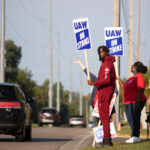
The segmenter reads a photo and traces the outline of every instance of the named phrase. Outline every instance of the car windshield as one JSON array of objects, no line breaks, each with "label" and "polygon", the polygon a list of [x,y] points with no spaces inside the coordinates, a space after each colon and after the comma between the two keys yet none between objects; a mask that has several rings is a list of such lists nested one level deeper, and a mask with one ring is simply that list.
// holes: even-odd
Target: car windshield
[{"label": "car windshield", "polygon": [[14,87],[12,86],[0,86],[0,101],[4,101],[4,100],[8,101],[12,100],[16,100],[16,95],[14,89]]},{"label": "car windshield", "polygon": [[44,109],[43,108],[42,113],[54,113],[52,114],[56,113],[56,110],[54,109]]}]

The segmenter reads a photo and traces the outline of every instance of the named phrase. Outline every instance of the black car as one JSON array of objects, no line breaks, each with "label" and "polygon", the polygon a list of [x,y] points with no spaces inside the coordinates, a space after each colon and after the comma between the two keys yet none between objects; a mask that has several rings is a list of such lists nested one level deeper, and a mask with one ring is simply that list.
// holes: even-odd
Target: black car
[{"label": "black car", "polygon": [[32,111],[30,105],[28,104],[24,94],[20,87],[16,84],[8,83],[0,83],[0,134],[7,134],[15,136],[16,141],[18,141],[31,140],[32,132],[32,126],[31,115]]},{"label": "black car", "polygon": [[47,124],[60,125],[60,116],[58,112],[55,108],[43,107],[39,113],[38,118],[38,122],[39,126],[42,126],[43,124]]}]

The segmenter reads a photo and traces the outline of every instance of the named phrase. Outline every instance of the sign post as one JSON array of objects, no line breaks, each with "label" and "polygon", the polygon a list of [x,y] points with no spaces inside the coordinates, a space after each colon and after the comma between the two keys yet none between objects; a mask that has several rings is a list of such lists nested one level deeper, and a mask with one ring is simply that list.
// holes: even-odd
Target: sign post
[{"label": "sign post", "polygon": [[90,49],[91,47],[89,32],[89,29],[88,18],[81,18],[79,19],[73,20],[73,26],[76,39],[77,45],[77,50],[84,50],[84,53],[86,65],[87,70],[88,80],[90,80],[90,76],[88,62],[87,54],[86,49]]}]

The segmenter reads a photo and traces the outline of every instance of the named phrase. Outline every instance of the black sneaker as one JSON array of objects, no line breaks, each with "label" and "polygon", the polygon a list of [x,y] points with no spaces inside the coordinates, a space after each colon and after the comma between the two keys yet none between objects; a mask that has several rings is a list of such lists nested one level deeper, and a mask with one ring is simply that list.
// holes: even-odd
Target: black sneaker
[{"label": "black sneaker", "polygon": [[110,138],[105,138],[104,137],[102,146],[104,147],[109,146],[113,146],[112,139]]}]

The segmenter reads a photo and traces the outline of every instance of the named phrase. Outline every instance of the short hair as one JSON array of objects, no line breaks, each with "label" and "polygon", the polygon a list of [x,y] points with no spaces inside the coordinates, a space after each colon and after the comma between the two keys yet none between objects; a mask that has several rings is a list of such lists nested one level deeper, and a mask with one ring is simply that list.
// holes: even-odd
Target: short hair
[{"label": "short hair", "polygon": [[104,46],[99,46],[97,50],[98,54],[100,53],[100,49],[103,49],[104,52],[108,54],[106,55],[109,56],[109,48],[108,47],[103,45]]},{"label": "short hair", "polygon": [[147,72],[147,66],[144,66],[142,62],[138,61],[139,62],[136,62],[132,65],[136,67],[138,73],[142,73],[146,74]]}]

